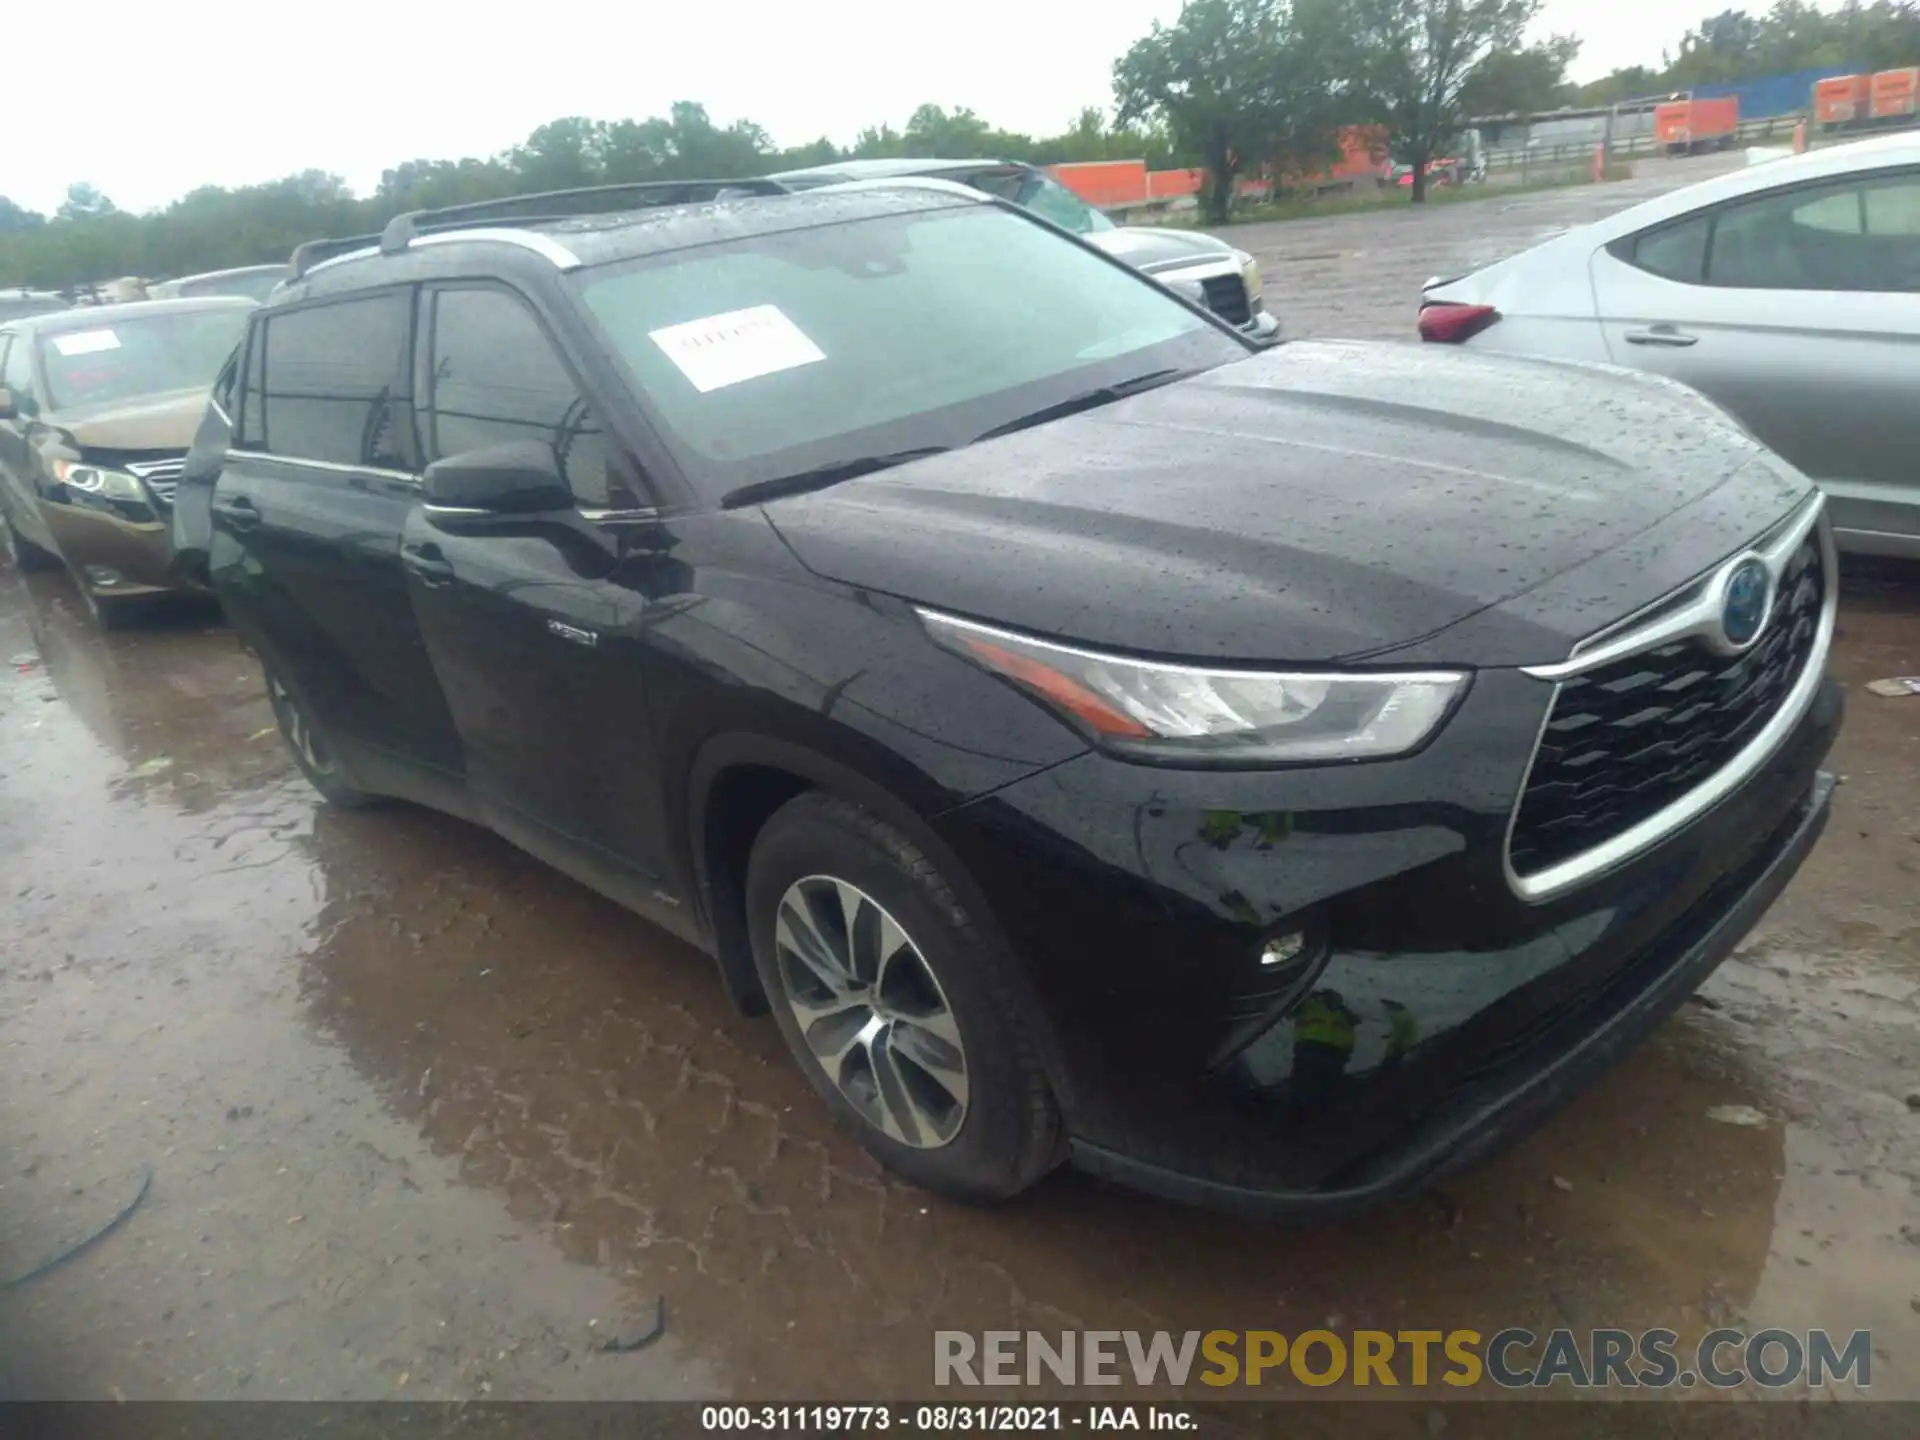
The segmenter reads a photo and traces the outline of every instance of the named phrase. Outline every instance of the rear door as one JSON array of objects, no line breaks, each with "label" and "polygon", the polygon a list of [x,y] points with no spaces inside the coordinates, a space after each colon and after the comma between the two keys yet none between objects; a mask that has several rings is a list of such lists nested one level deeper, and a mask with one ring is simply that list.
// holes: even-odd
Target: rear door
[{"label": "rear door", "polygon": [[[329,299],[259,317],[251,333],[237,433],[212,498],[216,581],[233,617],[285,675],[338,746],[371,762],[394,761],[432,781],[456,778],[462,769],[458,737],[413,615],[400,556],[401,528],[420,498],[419,455],[410,398],[414,289],[405,286]],[[412,794],[404,777],[387,783]]]},{"label": "rear door", "polygon": [[646,650],[640,639],[647,596],[632,579],[648,571],[644,540],[653,522],[637,514],[632,467],[617,453],[551,329],[524,295],[496,283],[433,286],[424,293],[418,410],[426,463],[504,441],[539,441],[550,446],[580,508],[549,517],[450,516],[422,506],[407,523],[403,547],[416,612],[463,737],[469,783],[490,824],[519,843],[657,913],[664,865],[660,788],[645,704]]},{"label": "rear door", "polygon": [[1920,233],[1920,171],[1881,172],[1769,191],[1627,237],[1592,256],[1591,272],[1608,348],[1614,362],[1655,371],[1692,385],[1727,407],[1765,443],[1821,483],[1831,496],[1836,526],[1858,532],[1915,533],[1920,517],[1920,480],[1913,459],[1920,446]]}]

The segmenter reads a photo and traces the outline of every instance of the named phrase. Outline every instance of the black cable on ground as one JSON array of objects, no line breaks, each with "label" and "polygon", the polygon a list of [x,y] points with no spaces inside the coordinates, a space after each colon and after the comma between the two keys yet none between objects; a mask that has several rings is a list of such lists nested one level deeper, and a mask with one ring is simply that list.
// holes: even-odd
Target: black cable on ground
[{"label": "black cable on ground", "polygon": [[152,1170],[151,1164],[144,1164],[138,1189],[129,1203],[102,1227],[64,1249],[33,1269],[0,1282],[0,1292],[14,1289],[41,1277],[80,1254],[111,1233],[127,1220],[145,1199],[151,1184]]}]

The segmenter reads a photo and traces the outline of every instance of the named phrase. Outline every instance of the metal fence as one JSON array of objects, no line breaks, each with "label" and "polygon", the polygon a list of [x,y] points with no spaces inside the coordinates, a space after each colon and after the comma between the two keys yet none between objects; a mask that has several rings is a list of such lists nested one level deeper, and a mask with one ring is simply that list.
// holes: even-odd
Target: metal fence
[{"label": "metal fence", "polygon": [[[1595,146],[1602,142],[1600,133],[1590,138],[1558,143],[1535,136],[1530,143],[1486,150],[1489,169],[1518,170],[1523,182],[1532,174],[1562,173],[1592,161]],[[1776,139],[1790,139],[1797,124],[1807,116],[1795,113],[1742,121],[1723,147],[1730,149]],[[1617,130],[1607,145],[1608,161],[1624,160],[1637,156],[1655,156],[1667,153],[1667,148],[1649,130],[1622,134]]]}]

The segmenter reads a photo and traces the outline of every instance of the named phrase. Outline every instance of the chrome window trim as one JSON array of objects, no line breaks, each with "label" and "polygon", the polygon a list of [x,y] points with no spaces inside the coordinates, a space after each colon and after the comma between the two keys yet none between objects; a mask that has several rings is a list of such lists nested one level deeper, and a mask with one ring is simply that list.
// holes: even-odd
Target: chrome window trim
[{"label": "chrome window trim", "polygon": [[659,518],[659,511],[653,507],[602,508],[575,506],[582,519],[595,523],[616,523],[634,521],[651,521]]},{"label": "chrome window trim", "polygon": [[[1521,899],[1532,904],[1550,900],[1610,872],[1657,845],[1729,796],[1760,769],[1804,718],[1824,682],[1838,606],[1838,559],[1831,526],[1820,524],[1819,541],[1824,593],[1817,631],[1802,672],[1767,724],[1720,769],[1665,807],[1588,850],[1525,877],[1515,872],[1510,847],[1529,779],[1560,691],[1559,679],[1645,649],[1656,648],[1692,631],[1664,615],[1650,626],[1630,630],[1618,638],[1629,645],[1612,641],[1565,665],[1530,668],[1526,673],[1555,682],[1508,820],[1501,861],[1509,888]],[[1789,557],[1824,513],[1818,497],[1764,544],[1759,554]],[[1744,555],[1724,563],[1714,578],[1731,569]],[[1691,603],[1674,615],[1691,614]]]},{"label": "chrome window trim", "polygon": [[210,407],[223,423],[231,428],[233,423],[231,417],[216,399],[209,398]]},{"label": "chrome window trim", "polygon": [[277,454],[255,450],[229,448],[224,457],[229,460],[236,458],[286,465],[314,468],[330,472],[371,476],[405,482],[416,487],[423,485],[422,475],[373,466],[348,464],[325,461],[313,458]]}]

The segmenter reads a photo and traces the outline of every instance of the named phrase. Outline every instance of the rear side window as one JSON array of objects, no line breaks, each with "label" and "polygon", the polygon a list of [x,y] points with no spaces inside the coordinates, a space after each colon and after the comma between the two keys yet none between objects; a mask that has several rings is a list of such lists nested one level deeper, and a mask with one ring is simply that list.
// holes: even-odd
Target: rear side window
[{"label": "rear side window", "polygon": [[1685,283],[1748,289],[1905,293],[1920,292],[1920,174],[1898,174],[1775,191],[1635,237],[1613,253],[1650,273]]},{"label": "rear side window", "polygon": [[561,474],[582,506],[605,507],[631,504],[624,487],[609,482],[606,436],[536,316],[515,296],[495,288],[439,290],[433,298],[431,390],[421,406],[423,436],[432,460],[499,443],[532,440],[550,445]]},{"label": "rear side window", "polygon": [[419,469],[406,391],[412,312],[411,291],[387,291],[268,316],[253,340],[243,442],[285,458],[413,472]]}]

